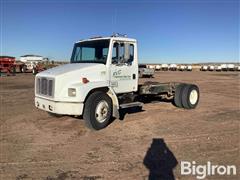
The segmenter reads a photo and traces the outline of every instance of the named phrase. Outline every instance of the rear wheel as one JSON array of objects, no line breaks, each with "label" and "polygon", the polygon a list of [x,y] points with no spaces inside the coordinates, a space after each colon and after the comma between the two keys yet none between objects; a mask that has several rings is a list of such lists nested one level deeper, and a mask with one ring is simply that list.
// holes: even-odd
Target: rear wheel
[{"label": "rear wheel", "polygon": [[112,114],[112,103],[111,99],[106,93],[102,92],[93,92],[88,98],[85,104],[83,116],[83,118],[85,121],[88,127],[92,129],[99,130],[105,128],[110,122],[110,121]]},{"label": "rear wheel", "polygon": [[185,84],[181,84],[177,86],[175,91],[174,100],[174,105],[180,108],[182,108],[183,107],[182,102],[182,91],[185,86]]},{"label": "rear wheel", "polygon": [[184,86],[182,92],[182,106],[187,109],[194,109],[197,105],[199,101],[199,96],[200,96],[199,92],[199,88],[195,85],[193,85],[189,84],[189,85]]}]

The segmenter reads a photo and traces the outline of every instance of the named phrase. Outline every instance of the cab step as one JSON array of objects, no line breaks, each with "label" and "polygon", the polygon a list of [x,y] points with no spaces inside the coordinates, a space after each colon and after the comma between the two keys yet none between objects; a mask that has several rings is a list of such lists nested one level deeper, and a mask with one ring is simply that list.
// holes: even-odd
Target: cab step
[{"label": "cab step", "polygon": [[130,102],[132,103],[120,104],[120,108],[123,109],[125,108],[138,107],[136,106],[141,107],[143,106],[143,103],[139,102]]}]

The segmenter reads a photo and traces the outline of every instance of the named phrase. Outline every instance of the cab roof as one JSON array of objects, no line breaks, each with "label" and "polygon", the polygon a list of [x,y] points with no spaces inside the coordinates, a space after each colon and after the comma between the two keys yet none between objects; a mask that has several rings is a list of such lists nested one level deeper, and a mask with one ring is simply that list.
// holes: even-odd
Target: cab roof
[{"label": "cab roof", "polygon": [[136,42],[136,39],[126,37],[120,36],[110,36],[106,37],[98,36],[97,37],[93,37],[86,39],[78,41],[76,43],[88,41],[101,40],[112,40],[121,41],[125,41]]}]

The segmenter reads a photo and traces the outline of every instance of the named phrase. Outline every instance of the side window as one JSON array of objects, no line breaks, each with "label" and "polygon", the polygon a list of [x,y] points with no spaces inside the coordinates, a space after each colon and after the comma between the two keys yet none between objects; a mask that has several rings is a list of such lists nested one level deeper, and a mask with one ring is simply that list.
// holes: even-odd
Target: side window
[{"label": "side window", "polygon": [[112,53],[112,63],[114,64],[118,63],[118,43],[115,42],[113,46]]},{"label": "side window", "polygon": [[82,48],[78,47],[75,49],[74,56],[74,60],[80,59],[81,53],[81,49]]},{"label": "side window", "polygon": [[120,43],[119,48],[119,60],[120,62],[124,61],[124,57],[125,51],[124,43]]},{"label": "side window", "polygon": [[130,50],[130,55],[129,60],[131,63],[134,59],[134,45],[132,44],[130,44],[130,48],[129,52]]},{"label": "side window", "polygon": [[115,42],[113,46],[112,55],[112,63],[115,64],[122,64],[127,63],[125,64],[131,65],[132,61],[133,63],[134,55],[134,45],[132,44],[119,42]]}]

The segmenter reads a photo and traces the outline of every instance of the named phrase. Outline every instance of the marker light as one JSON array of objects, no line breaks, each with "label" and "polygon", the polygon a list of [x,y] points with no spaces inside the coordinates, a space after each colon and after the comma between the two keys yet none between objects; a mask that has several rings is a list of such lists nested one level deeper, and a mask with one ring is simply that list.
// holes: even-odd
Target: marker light
[{"label": "marker light", "polygon": [[89,82],[90,81],[86,78],[82,78],[82,83],[85,84]]}]

